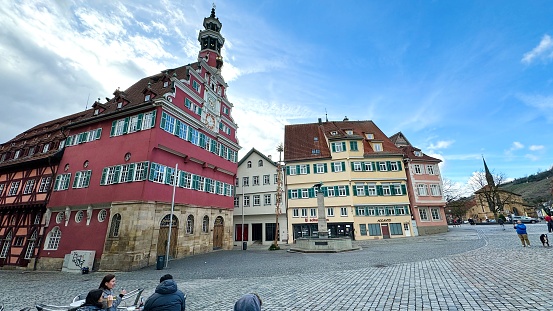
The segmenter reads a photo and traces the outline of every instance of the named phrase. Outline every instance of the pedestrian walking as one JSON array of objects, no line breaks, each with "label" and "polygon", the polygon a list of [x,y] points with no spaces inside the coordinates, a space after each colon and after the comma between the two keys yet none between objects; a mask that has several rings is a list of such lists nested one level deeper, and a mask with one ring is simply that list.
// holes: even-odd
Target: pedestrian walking
[{"label": "pedestrian walking", "polygon": [[547,222],[548,232],[551,233],[553,232],[553,219],[550,215],[546,215],[545,218],[546,224]]},{"label": "pedestrian walking", "polygon": [[523,246],[524,247],[528,246],[529,248],[530,246],[530,242],[528,238],[527,233],[526,226],[520,221],[522,220],[518,220],[517,222],[518,223],[514,225],[514,229],[516,229],[516,231]]},{"label": "pedestrian walking", "polygon": [[260,311],[261,309],[262,302],[258,294],[254,293],[250,294],[246,294],[242,296],[239,300],[237,300],[234,306],[234,311]]},{"label": "pedestrian walking", "polygon": [[171,274],[164,274],[160,279],[160,284],[155,288],[155,293],[150,296],[146,301],[144,305],[144,311],[185,311],[185,302],[186,298],[183,292],[177,289],[177,285],[173,278]]},{"label": "pedestrian walking", "polygon": [[501,226],[504,231],[505,229],[504,222],[503,218],[500,217],[498,220],[499,225]]}]

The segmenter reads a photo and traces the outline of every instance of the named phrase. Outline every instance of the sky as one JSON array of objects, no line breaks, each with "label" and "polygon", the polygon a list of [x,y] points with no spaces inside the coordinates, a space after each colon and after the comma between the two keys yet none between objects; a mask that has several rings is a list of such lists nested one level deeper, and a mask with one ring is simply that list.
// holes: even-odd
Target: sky
[{"label": "sky", "polygon": [[[482,156],[492,171],[509,179],[522,177],[552,168],[553,87],[553,3],[549,1],[393,1],[271,0],[265,1],[225,0],[216,2],[216,15],[223,24],[221,32],[225,38],[223,76],[228,85],[228,97],[234,106],[232,113],[239,127],[240,157],[253,148],[278,159],[277,146],[284,141],[284,125],[317,122],[318,117],[338,122],[347,116],[350,120],[372,120],[388,137],[401,131],[415,147],[441,160],[442,177],[464,185],[483,167]],[[115,88],[125,89],[141,78],[196,61],[200,48],[197,39],[204,18],[209,16],[213,1],[180,1],[80,1],[0,0],[0,107],[0,142],[5,142],[35,125],[83,110],[99,98],[111,97]]]}]

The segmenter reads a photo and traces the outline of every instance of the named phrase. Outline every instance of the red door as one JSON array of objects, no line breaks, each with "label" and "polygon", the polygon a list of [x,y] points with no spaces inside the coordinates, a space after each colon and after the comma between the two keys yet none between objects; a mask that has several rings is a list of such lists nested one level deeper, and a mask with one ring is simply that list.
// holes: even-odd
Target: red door
[{"label": "red door", "polygon": [[383,224],[381,225],[383,238],[386,239],[390,238],[390,236],[388,224]]},{"label": "red door", "polygon": [[244,224],[244,229],[243,236],[241,236],[242,234],[242,224],[236,224],[235,227],[235,240],[238,241],[248,241],[248,224]]}]

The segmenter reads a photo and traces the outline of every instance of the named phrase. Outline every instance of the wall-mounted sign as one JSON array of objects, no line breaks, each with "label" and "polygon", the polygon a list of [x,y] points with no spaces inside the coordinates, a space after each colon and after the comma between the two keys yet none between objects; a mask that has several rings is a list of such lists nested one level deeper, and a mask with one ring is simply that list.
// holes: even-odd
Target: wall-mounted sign
[{"label": "wall-mounted sign", "polygon": [[391,222],[391,219],[378,219],[377,222]]}]

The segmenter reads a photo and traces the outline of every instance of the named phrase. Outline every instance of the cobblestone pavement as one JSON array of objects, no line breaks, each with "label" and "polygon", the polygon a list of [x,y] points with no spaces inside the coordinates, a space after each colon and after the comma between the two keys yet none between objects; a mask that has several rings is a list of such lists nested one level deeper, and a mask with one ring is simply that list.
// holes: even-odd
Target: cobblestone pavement
[{"label": "cobblestone pavement", "polygon": [[[539,234],[548,232],[544,223],[528,225],[529,236],[532,246],[523,248],[512,226],[507,225],[504,232],[498,225],[450,227],[449,233],[432,236],[364,242],[359,244],[363,250],[334,254],[307,254],[282,251],[269,252],[265,247],[251,247],[247,250],[220,251],[169,262],[169,268],[159,272],[154,266],[137,271],[116,273],[118,281],[117,287],[128,289],[143,287],[146,298],[152,293],[162,274],[171,273],[187,296],[187,310],[231,310],[235,301],[244,293],[257,292],[263,298],[263,310],[525,310],[553,310],[552,294],[553,273],[544,273],[553,258],[553,249],[544,248],[539,241]],[[73,296],[97,287],[104,273],[96,272],[86,275],[52,272],[0,271],[0,301],[8,311],[16,310],[39,303],[67,305]]]}]

